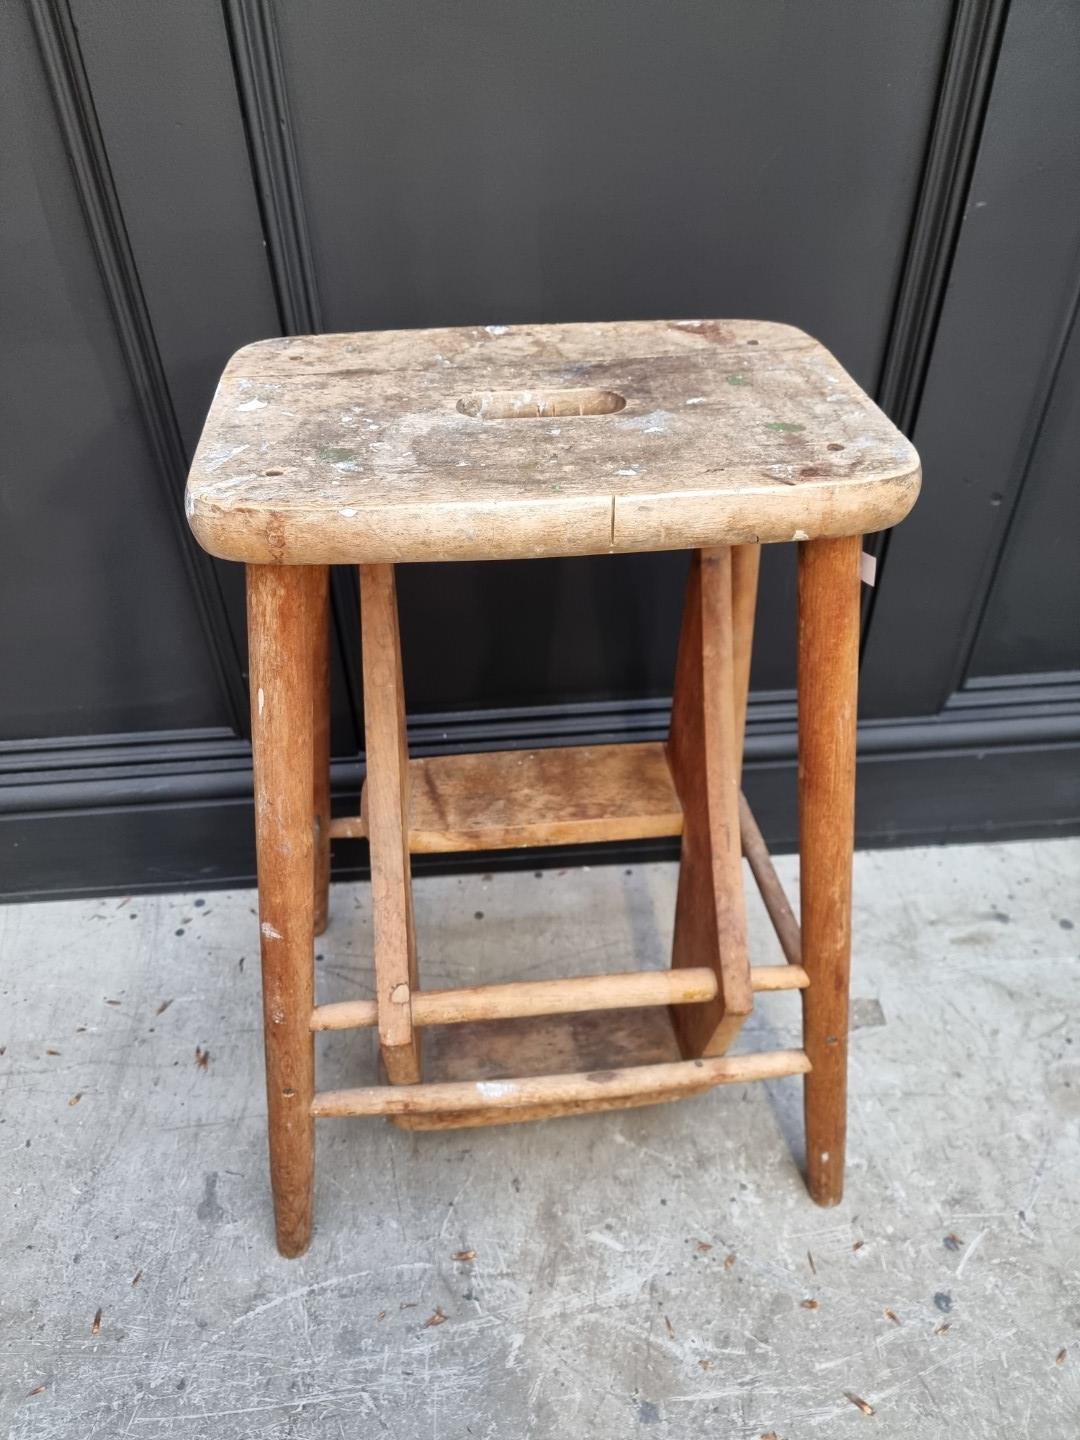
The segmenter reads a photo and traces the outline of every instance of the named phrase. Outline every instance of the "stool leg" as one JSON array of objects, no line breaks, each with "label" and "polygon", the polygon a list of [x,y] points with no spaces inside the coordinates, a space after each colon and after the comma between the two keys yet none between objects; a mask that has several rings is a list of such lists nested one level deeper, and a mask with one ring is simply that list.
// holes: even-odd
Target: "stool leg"
[{"label": "stool leg", "polygon": [[736,774],[741,788],[754,624],[755,620],[761,553],[761,545],[755,543],[732,547],[732,613],[736,726]]},{"label": "stool leg", "polygon": [[317,936],[325,931],[328,921],[330,864],[330,650],[329,567],[311,567],[312,603],[313,724],[314,885],[314,931]]},{"label": "stool leg", "polygon": [[724,1055],[752,1008],[740,842],[736,679],[732,619],[733,591],[730,547],[696,551],[692,558],[677,657],[668,753],[671,772],[683,809],[683,831],[672,950],[672,968],[710,966],[718,976],[718,995],[712,1002],[672,1007],[672,1019],[684,1058]]},{"label": "stool leg", "polygon": [[247,566],[249,653],[270,1166],[278,1247],[285,1256],[298,1256],[308,1245],[311,1231],[314,1167],[314,1122],[310,1112],[314,1091],[314,1045],[309,1023],[314,1000],[313,923],[314,852],[312,791],[313,755],[313,617],[318,611],[319,574],[305,567]]},{"label": "stool leg", "polygon": [[377,1023],[381,1057],[391,1084],[415,1084],[421,1080],[420,1036],[412,1021],[411,998],[418,982],[416,943],[408,843],[409,781],[405,706],[394,566],[386,564],[360,566],[360,605],[366,765],[365,801],[370,857]]},{"label": "stool leg", "polygon": [[804,1045],[813,1068],[804,1081],[808,1189],[815,1203],[834,1206],[842,1199],[845,1159],[852,854],[853,847],[861,537],[807,541],[798,546],[798,696],[800,883],[803,962],[811,982],[803,994]]}]

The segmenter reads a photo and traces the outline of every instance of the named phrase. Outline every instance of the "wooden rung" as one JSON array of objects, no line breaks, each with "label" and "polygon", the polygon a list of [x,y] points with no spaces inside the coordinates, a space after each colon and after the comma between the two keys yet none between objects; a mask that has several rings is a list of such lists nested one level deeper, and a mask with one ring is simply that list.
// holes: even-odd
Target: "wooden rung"
[{"label": "wooden rung", "polygon": [[731,1057],[705,1058],[614,1070],[483,1081],[369,1087],[317,1093],[310,1109],[316,1118],[373,1115],[389,1116],[501,1111],[548,1105],[603,1106],[607,1103],[647,1096],[657,1101],[694,1093],[714,1086],[807,1073],[811,1065],[802,1050],[786,1050]]},{"label": "wooden rung", "polygon": [[[439,991],[415,992],[412,996],[412,1023],[425,1026],[624,1008],[706,1002],[716,995],[716,974],[705,966],[678,971],[638,972],[531,982],[517,982]],[[318,1031],[335,1031],[375,1027],[377,1007],[374,1001],[358,1000],[323,1004],[313,1009],[309,1028]],[[784,965],[751,968],[751,984],[754,991],[774,991],[806,988],[810,981],[802,966]]]},{"label": "wooden rung", "polygon": [[347,838],[352,839],[362,839],[367,837],[367,827],[365,819],[361,816],[341,816],[332,819],[329,826],[329,832],[331,839]]},{"label": "wooden rung", "polygon": [[[412,997],[412,1023],[426,1026],[602,1010],[704,1002],[716,996],[716,978],[710,969],[703,967],[681,972],[649,971],[509,983],[414,993]],[[346,1001],[317,1006],[311,1014],[312,1030],[339,1030],[370,1027],[375,1024],[375,1001]]]},{"label": "wooden rung", "polygon": [[[763,837],[745,796],[740,793],[739,806],[740,827],[743,855],[747,860],[784,955],[791,966],[801,967],[802,956],[800,927],[775,869]],[[804,988],[806,983],[792,988]]]},{"label": "wooden rung", "polygon": [[791,964],[751,967],[751,988],[755,993],[805,989],[809,987],[810,981],[808,973],[801,965]]}]

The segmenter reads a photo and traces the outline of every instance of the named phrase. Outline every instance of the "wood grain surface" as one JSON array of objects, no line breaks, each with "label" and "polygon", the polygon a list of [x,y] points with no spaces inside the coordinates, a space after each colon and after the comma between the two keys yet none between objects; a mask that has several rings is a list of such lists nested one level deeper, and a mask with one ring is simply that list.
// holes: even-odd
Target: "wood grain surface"
[{"label": "wood grain surface", "polygon": [[431,1031],[425,1057],[428,1081],[415,1087],[372,1087],[317,1094],[312,1111],[318,1116],[377,1114],[391,1116],[405,1128],[442,1129],[544,1119],[562,1115],[658,1103],[699,1093],[715,1085],[805,1072],[809,1065],[801,1051],[766,1052],[734,1057],[681,1061],[668,1010],[659,1008],[492,1021]]},{"label": "wood grain surface", "polygon": [[674,836],[682,832],[682,813],[661,742],[646,742],[586,747],[556,747],[534,751],[513,751],[431,757],[410,762],[409,849],[414,853],[449,852]]},{"label": "wood grain surface", "polygon": [[801,958],[812,983],[803,993],[804,1043],[814,1069],[805,1082],[807,1182],[811,1197],[820,1205],[837,1205],[843,1196],[846,1139],[848,1029],[860,584],[858,539],[822,540],[799,547],[798,581],[799,825],[800,838]]},{"label": "wood grain surface", "polygon": [[270,1167],[278,1247],[286,1257],[301,1254],[309,1243],[312,1221],[314,1162],[314,1136],[310,1108],[314,1087],[314,1051],[309,1019],[314,997],[315,856],[312,789],[314,669],[311,652],[314,623],[321,611],[320,592],[326,574],[315,569],[251,566],[247,573],[247,595],[263,1012]]},{"label": "wood grain surface", "polygon": [[346,563],[565,555],[671,549],[864,533],[889,526],[906,515],[919,489],[919,463],[915,451],[822,346],[792,326],[752,321],[688,320],[378,332],[265,340],[244,348],[230,360],[220,383],[190,472],[186,502],[189,521],[202,546],[222,558],[270,563]]},{"label": "wood grain surface", "polygon": [[721,547],[694,554],[689,577],[677,658],[668,757],[684,816],[672,955],[672,967],[712,966],[718,978],[718,997],[707,1005],[679,1008],[673,1013],[684,1056],[720,1055],[729,1047],[752,1008],[747,941],[736,763],[739,746],[734,642],[731,548]]},{"label": "wood grain surface", "polygon": [[369,826],[373,940],[380,1051],[390,1081],[398,1085],[420,1081],[420,1039],[411,1019],[411,993],[418,985],[415,925],[408,846],[409,776],[399,627],[393,566],[361,566],[360,577],[362,658],[365,735],[367,760],[366,815]]}]

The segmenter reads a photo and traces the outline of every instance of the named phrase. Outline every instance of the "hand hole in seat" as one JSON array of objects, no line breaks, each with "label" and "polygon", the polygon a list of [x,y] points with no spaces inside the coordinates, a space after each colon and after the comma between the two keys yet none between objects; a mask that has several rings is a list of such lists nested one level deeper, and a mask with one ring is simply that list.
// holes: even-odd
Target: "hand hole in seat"
[{"label": "hand hole in seat", "polygon": [[625,408],[626,399],[616,392],[602,389],[581,388],[556,390],[488,391],[465,396],[458,400],[456,408],[461,414],[486,420],[526,418],[530,419],[579,416],[596,416],[616,413]]}]

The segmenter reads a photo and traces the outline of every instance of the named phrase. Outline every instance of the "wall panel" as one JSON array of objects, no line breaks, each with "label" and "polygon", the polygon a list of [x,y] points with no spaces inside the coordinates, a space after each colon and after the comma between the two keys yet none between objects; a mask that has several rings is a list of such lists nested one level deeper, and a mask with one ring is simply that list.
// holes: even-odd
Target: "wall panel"
[{"label": "wall panel", "polygon": [[[218,373],[231,351],[255,336],[320,329],[725,313],[787,320],[816,333],[913,434],[927,465],[923,499],[905,527],[877,541],[883,580],[866,607],[859,836],[863,844],[1053,832],[1080,825],[1080,657],[1076,654],[1080,569],[1069,562],[1074,527],[1080,202],[1080,11],[1048,0],[957,0],[951,5],[613,0],[535,7],[431,0],[20,0],[0,8],[4,120],[0,269],[3,458],[1,476],[0,894],[21,895],[248,881],[253,869],[241,575],[194,548],[179,509],[185,468]],[[664,734],[686,556],[404,568],[400,581],[412,742],[418,753],[654,737]],[[784,546],[765,556],[748,737],[748,789],[773,843],[794,838],[793,557]],[[362,770],[355,574],[335,575],[334,776],[338,807],[354,806]],[[339,874],[363,870],[363,846],[341,846]]]}]

